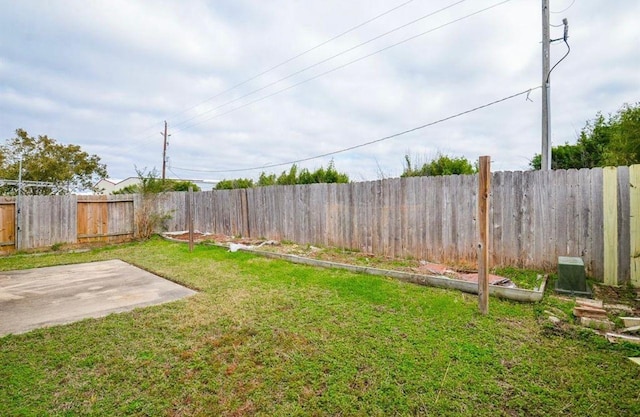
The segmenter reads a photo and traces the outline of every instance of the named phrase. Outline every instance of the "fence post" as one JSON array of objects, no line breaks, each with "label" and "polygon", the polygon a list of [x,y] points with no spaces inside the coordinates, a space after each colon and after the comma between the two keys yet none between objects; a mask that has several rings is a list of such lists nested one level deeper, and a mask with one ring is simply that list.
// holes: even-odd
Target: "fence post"
[{"label": "fence post", "polygon": [[488,270],[489,258],[488,254],[489,236],[489,206],[490,184],[491,175],[490,170],[490,156],[480,156],[479,161],[478,188],[478,232],[479,237],[478,252],[478,300],[480,313],[484,315],[488,314]]},{"label": "fence post", "polygon": [[604,218],[603,231],[604,253],[604,283],[608,285],[618,285],[618,226],[617,167],[605,167],[603,170],[603,214]]}]

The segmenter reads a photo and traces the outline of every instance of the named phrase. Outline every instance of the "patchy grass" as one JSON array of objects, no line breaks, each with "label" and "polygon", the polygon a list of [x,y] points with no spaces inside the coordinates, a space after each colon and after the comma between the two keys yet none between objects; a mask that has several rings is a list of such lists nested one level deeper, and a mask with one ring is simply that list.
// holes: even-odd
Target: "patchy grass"
[{"label": "patchy grass", "polygon": [[[379,277],[295,265],[199,244],[191,254],[185,245],[157,240],[99,249],[87,253],[8,257],[0,259],[0,270],[74,263],[119,258],[201,291],[198,295],[173,303],[0,338],[0,415],[287,415],[528,415],[640,415],[640,368],[625,358],[640,355],[640,348],[629,345],[610,345],[589,332],[569,326],[558,327],[545,323],[542,313],[548,304],[531,305],[491,299],[489,316],[478,315],[476,297],[461,293],[407,284]],[[550,305],[570,312],[570,304],[550,297]]]},{"label": "patchy grass", "polygon": [[[421,261],[412,257],[402,258],[394,258],[365,253],[351,249],[315,246],[311,245],[300,245],[286,241],[274,246],[264,246],[259,250],[291,254],[326,261],[376,268],[409,272],[426,273],[420,270]],[[516,284],[518,288],[529,289],[539,288],[542,281],[537,277],[546,273],[542,271],[522,269],[513,267],[492,268],[491,273],[508,278]],[[449,265],[450,269],[460,272],[477,272],[475,265],[460,264],[458,265]]]}]

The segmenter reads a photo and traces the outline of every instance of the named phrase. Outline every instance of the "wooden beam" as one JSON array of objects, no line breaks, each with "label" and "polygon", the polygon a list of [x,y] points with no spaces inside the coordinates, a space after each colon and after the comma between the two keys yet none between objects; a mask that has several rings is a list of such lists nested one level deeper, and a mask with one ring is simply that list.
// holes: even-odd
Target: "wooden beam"
[{"label": "wooden beam", "polygon": [[617,167],[605,167],[603,170],[603,231],[604,253],[604,283],[608,285],[618,285],[618,231],[617,227],[618,223],[617,184]]},{"label": "wooden beam", "polygon": [[488,314],[488,297],[489,293],[488,280],[489,258],[489,201],[491,176],[490,169],[490,156],[480,156],[479,161],[478,190],[478,221],[477,219],[479,240],[478,249],[478,299],[480,312],[484,315]]}]

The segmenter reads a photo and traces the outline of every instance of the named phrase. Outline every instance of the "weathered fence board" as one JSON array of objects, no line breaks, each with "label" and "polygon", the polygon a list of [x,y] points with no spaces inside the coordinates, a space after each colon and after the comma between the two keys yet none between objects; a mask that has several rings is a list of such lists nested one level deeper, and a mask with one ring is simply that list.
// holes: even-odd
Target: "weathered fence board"
[{"label": "weathered fence board", "polygon": [[630,281],[635,287],[640,287],[640,165],[635,165],[630,167],[630,253]]},{"label": "weathered fence board", "polygon": [[77,205],[77,237],[79,242],[87,242],[100,241],[108,235],[108,205],[105,197],[89,201],[84,201],[78,200]]},{"label": "weathered fence board", "polygon": [[617,190],[618,212],[618,223],[617,227],[618,233],[618,269],[617,284],[623,284],[629,281],[630,271],[630,262],[628,262],[630,253],[630,235],[628,231],[630,230],[630,199],[629,187],[630,189],[629,167],[618,167],[618,186]]},{"label": "weathered fence board", "polygon": [[[407,256],[433,261],[475,265],[478,237],[476,227],[477,175],[401,178],[348,184],[320,184],[264,187],[242,190],[218,190],[193,194],[193,221],[196,230],[228,235],[293,241],[303,244],[329,245],[392,257]],[[640,286],[640,232],[639,197],[640,165],[629,167],[527,172],[497,172],[493,174],[490,213],[490,242],[491,264],[550,269],[556,268],[557,256],[582,256],[588,274],[612,284],[633,283]],[[20,240],[24,249],[95,238],[124,239],[133,236],[136,215],[142,212],[145,200],[139,195],[102,198],[67,196],[43,197],[23,196]],[[155,213],[168,216],[165,226],[170,231],[186,230],[185,193],[173,192],[155,196],[152,202]],[[0,244],[9,249],[15,224],[15,201],[5,197],[0,203]]]},{"label": "weathered fence board", "polygon": [[635,287],[640,287],[640,165],[634,165],[629,168],[629,240],[630,272],[630,281]]},{"label": "weathered fence board", "polygon": [[603,224],[604,244],[604,257],[603,261],[604,267],[604,282],[611,285],[615,285],[617,283],[616,279],[618,275],[618,249],[619,243],[617,238],[619,234],[617,229],[618,225],[617,194],[618,187],[617,182],[617,169],[608,167],[603,170],[603,198],[604,220]]},{"label": "weathered fence board", "polygon": [[15,234],[16,218],[15,201],[10,201],[0,200],[0,251],[10,251],[15,249]]},{"label": "weathered fence board", "polygon": [[77,234],[77,203],[76,196],[64,195],[66,196],[22,196],[20,200],[21,212],[20,249],[47,247],[57,243],[75,242]]}]

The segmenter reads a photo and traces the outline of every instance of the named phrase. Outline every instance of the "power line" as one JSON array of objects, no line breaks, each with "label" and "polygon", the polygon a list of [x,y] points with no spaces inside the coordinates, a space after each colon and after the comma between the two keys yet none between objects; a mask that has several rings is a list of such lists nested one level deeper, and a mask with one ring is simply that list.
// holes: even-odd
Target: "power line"
[{"label": "power line", "polygon": [[[199,103],[168,117],[170,119],[184,113],[235,89],[266,74],[315,50],[337,39],[362,27],[372,22],[401,8],[414,1],[415,0],[408,0],[376,16],[349,29],[298,54],[243,81]],[[179,126],[201,115],[196,115],[197,116],[181,121],[174,126]],[[141,138],[140,141],[146,141],[156,135],[154,134],[150,134]],[[134,148],[143,144],[139,144],[128,147],[128,149]],[[146,129],[147,130],[154,128],[153,125]]]},{"label": "power line", "polygon": [[[212,112],[247,97],[264,90],[272,86],[325,63],[354,50],[391,34],[425,19],[433,16],[466,1],[467,0],[460,0],[447,6],[422,16],[409,22],[347,49],[313,64],[303,68],[277,80],[234,99],[221,104],[213,108],[174,124],[174,126],[178,127],[205,114]],[[224,93],[244,84],[272,70],[269,70],[264,72],[217,95],[205,101],[209,101],[219,96]],[[276,68],[281,65],[272,68]]]},{"label": "power line", "polygon": [[548,80],[550,76],[552,71],[569,55],[571,50],[570,45],[569,45],[567,40],[565,39],[564,41],[567,47],[567,50],[564,56],[557,62],[553,66],[550,70],[548,74],[547,78]]},{"label": "power line", "polygon": [[180,180],[183,180],[183,178],[181,177],[172,170],[171,167],[166,168],[177,178]]},{"label": "power line", "polygon": [[189,108],[171,116],[172,117],[182,114],[214,99],[237,88],[246,84],[270,72],[307,54],[360,28],[392,12],[401,8],[414,1],[415,0],[409,0],[394,7],[372,18],[349,29],[300,53],[277,64],[259,73],[216,94]]},{"label": "power line", "polygon": [[453,24],[489,10],[504,4],[512,0],[504,0],[485,8],[448,22],[429,30],[410,37],[373,52],[321,73],[267,95],[251,101],[222,113],[216,114],[195,123],[189,124],[178,129],[173,133],[182,131],[199,125],[205,122],[225,115],[272,97],[311,81],[339,70],[370,57],[400,45]]},{"label": "power line", "polygon": [[558,11],[551,11],[550,9],[550,13],[555,14],[559,14],[564,12],[570,9],[574,4],[576,0],[573,0],[570,5],[565,8],[565,9]]},{"label": "power line", "polygon": [[[348,34],[403,7],[414,1],[415,0],[408,0],[369,19],[346,30],[339,34],[289,58],[263,71],[216,94],[186,109],[167,117],[169,119],[176,117],[233,90],[250,82],[270,72],[307,54],[323,46]],[[150,126],[147,130],[155,127]],[[144,139],[152,136],[151,134]]]},{"label": "power line", "polygon": [[271,164],[248,168],[221,170],[203,170],[175,167],[173,169],[183,171],[196,172],[217,173],[240,172],[257,170],[295,164],[334,155],[363,147],[391,139],[448,121],[500,103],[531,92],[542,87],[536,86],[502,98],[437,120],[406,130],[394,134],[356,145],[330,152],[305,158],[281,163]]}]

